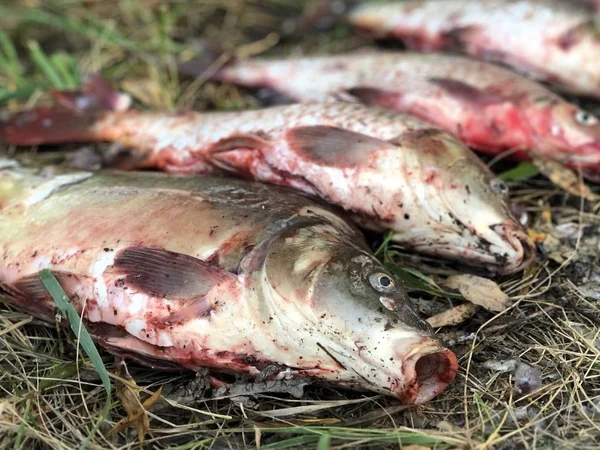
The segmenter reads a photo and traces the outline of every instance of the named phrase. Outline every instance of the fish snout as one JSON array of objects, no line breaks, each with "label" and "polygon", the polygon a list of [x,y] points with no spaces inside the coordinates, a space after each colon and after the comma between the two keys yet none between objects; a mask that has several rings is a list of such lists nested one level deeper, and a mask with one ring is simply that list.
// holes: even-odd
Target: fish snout
[{"label": "fish snout", "polygon": [[512,247],[515,255],[497,255],[498,265],[498,273],[503,274],[507,274],[519,271],[527,267],[533,260],[535,256],[535,245],[523,227],[515,221],[506,221],[502,223],[490,226],[490,229],[500,236],[506,242]]},{"label": "fish snout", "polygon": [[404,384],[400,384],[393,390],[393,394],[405,404],[423,404],[442,393],[455,377],[458,369],[458,364],[456,356],[452,351],[441,346],[439,342],[432,338],[425,338],[420,341],[407,353],[402,358],[402,369]]}]

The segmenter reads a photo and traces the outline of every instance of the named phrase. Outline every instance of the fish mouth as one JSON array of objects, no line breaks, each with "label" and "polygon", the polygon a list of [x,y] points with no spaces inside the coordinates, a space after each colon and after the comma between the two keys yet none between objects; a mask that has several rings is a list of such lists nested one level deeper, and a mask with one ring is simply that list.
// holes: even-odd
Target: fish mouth
[{"label": "fish mouth", "polygon": [[403,358],[402,365],[403,374],[406,381],[405,385],[394,393],[404,404],[417,405],[425,403],[442,393],[455,377],[458,369],[458,364],[456,356],[451,350],[440,347],[439,343],[432,339],[427,339],[423,345],[418,345]]},{"label": "fish mouth", "polygon": [[[515,222],[505,222],[503,223],[490,226],[490,229],[500,236],[500,237],[511,246],[514,252],[515,256],[511,258],[509,263],[505,255],[498,255],[498,261],[497,274],[507,274],[517,272],[529,266],[532,262],[535,256],[535,246],[532,240],[523,228]],[[506,259],[506,263],[502,264],[502,259]]]}]

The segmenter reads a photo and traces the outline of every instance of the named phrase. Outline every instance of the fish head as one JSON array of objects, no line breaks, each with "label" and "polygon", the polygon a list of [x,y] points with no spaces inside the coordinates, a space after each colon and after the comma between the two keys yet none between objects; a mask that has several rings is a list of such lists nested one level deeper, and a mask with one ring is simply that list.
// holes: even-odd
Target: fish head
[{"label": "fish head", "polygon": [[600,163],[600,119],[590,112],[582,109],[576,105],[557,98],[537,98],[528,110],[527,118],[534,135],[534,144],[539,151],[554,159],[558,160],[571,167],[590,168],[596,168]]},{"label": "fish head", "polygon": [[369,390],[395,396],[408,404],[423,403],[442,392],[455,376],[457,369],[456,356],[449,350],[444,348],[434,336],[431,327],[418,316],[399,280],[357,241],[350,242],[329,225],[321,224],[289,231],[273,247],[266,258],[263,276],[269,292],[265,297],[272,300],[269,315],[272,325],[276,322],[278,341],[288,338],[285,347],[286,355],[295,354],[290,348],[302,348],[302,354],[293,363],[305,375],[310,375],[351,387]]},{"label": "fish head", "polygon": [[408,243],[418,251],[467,262],[472,265],[480,265],[495,273],[511,273],[526,267],[534,257],[534,245],[522,226],[512,215],[507,186],[492,173],[474,154],[452,135],[436,129],[425,129],[407,133],[400,137],[397,143],[403,147],[412,149],[411,158],[405,160],[408,183],[401,187],[404,193],[403,204],[404,216],[397,219],[395,240]]}]

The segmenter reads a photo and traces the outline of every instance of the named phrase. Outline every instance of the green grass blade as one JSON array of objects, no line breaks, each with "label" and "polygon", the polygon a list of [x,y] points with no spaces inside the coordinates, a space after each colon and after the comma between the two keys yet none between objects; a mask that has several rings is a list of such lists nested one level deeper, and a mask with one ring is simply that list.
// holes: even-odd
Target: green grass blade
[{"label": "green grass blade", "polygon": [[523,181],[528,179],[538,174],[539,170],[532,163],[528,162],[520,162],[517,166],[506,171],[498,175],[498,179],[499,178],[504,181]]},{"label": "green grass blade", "polygon": [[32,59],[37,66],[56,89],[64,90],[66,87],[59,74],[48,57],[44,53],[37,42],[31,40],[27,45]]},{"label": "green grass blade", "polygon": [[261,449],[268,450],[272,450],[292,448],[296,447],[300,445],[304,445],[316,442],[318,439],[318,435],[314,434],[309,435],[303,435],[291,438],[261,446]]},{"label": "green grass blade", "polygon": [[324,433],[319,439],[317,445],[317,450],[328,450],[330,449],[331,435],[327,433]]},{"label": "green grass blade", "polygon": [[110,397],[111,389],[111,384],[109,375],[91,337],[82,323],[79,315],[74,307],[70,302],[67,296],[54,275],[49,269],[43,269],[39,275],[42,282],[51,295],[55,302],[61,313],[67,317],[72,330],[79,338],[79,343],[84,351],[90,359],[92,364],[98,373],[101,379],[107,393]]}]

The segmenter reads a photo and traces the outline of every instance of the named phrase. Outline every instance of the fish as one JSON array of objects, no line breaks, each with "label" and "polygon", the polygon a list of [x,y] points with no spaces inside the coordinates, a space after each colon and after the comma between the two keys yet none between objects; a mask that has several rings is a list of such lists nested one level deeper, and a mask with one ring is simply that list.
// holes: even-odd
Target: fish
[{"label": "fish", "polygon": [[35,145],[45,143],[104,141],[116,142],[128,149],[125,156],[112,164],[121,168],[156,168],[175,173],[206,173],[218,170],[268,183],[291,187],[340,207],[361,227],[378,232],[393,230],[392,241],[422,254],[435,255],[501,274],[513,273],[529,265],[535,256],[535,245],[510,211],[508,189],[471,151],[450,134],[410,116],[350,102],[307,103],[236,112],[145,112],[127,109],[127,101],[113,93],[110,101],[103,99],[107,90],[97,86],[97,79],[84,86],[84,92],[58,93],[58,97],[65,107],[45,106],[13,116],[0,127],[0,138],[17,145]]},{"label": "fish", "polygon": [[600,98],[600,32],[594,18],[583,4],[559,0],[410,0],[405,2],[377,3],[362,3],[347,14],[350,24],[377,37],[391,37],[399,39],[409,48],[420,51],[453,50],[469,54],[482,59],[500,62],[539,80],[550,83],[570,93]]},{"label": "fish", "polygon": [[0,293],[8,303],[50,324],[57,320],[57,307],[38,276],[42,269],[51,269],[97,344],[113,354],[159,369],[183,368],[196,371],[206,367],[213,371],[269,380],[300,379],[394,396],[407,404],[421,404],[442,393],[457,372],[457,358],[436,339],[430,326],[417,315],[401,283],[370,251],[360,231],[327,206],[284,188],[223,177],[195,177],[146,172],[55,172],[6,165],[0,171]]},{"label": "fish", "polygon": [[490,154],[510,153],[513,159],[528,159],[530,151],[561,162],[569,167],[582,170],[592,177],[600,172],[600,120],[593,114],[568,101],[544,86],[500,66],[462,56],[431,53],[400,52],[361,50],[345,54],[281,59],[255,59],[231,61],[212,77],[223,82],[255,87],[264,86],[299,101],[325,101],[338,97],[388,108],[413,115],[448,131],[472,148]]}]

